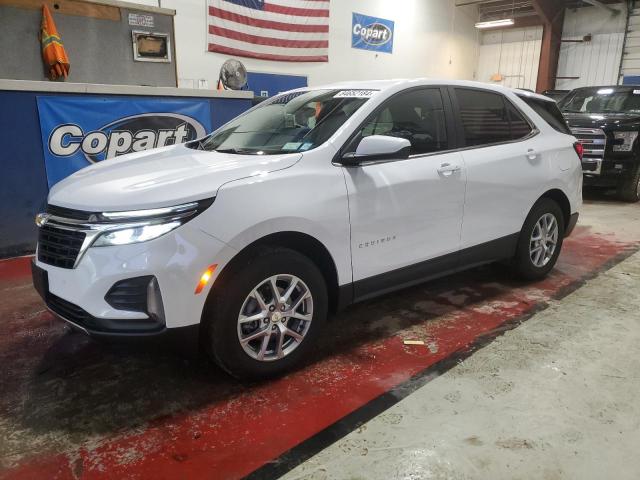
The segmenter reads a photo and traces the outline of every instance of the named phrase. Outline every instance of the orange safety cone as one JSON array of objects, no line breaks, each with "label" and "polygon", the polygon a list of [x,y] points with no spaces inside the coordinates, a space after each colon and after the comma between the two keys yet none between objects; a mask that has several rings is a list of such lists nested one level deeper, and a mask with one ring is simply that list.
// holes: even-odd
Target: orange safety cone
[{"label": "orange safety cone", "polygon": [[42,20],[40,38],[43,58],[48,74],[49,79],[54,80],[63,77],[66,79],[69,73],[70,66],[68,58],[52,16],[48,7],[45,3],[42,8]]}]

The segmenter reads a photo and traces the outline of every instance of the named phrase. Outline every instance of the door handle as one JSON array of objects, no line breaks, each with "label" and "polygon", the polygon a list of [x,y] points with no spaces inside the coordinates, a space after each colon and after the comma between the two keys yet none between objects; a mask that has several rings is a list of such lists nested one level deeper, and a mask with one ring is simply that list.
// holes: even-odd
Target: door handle
[{"label": "door handle", "polygon": [[450,176],[454,173],[460,171],[461,169],[460,165],[457,165],[448,163],[444,163],[440,165],[440,166],[437,170],[438,173],[444,176]]},{"label": "door handle", "polygon": [[532,161],[537,159],[538,157],[538,153],[533,149],[528,149],[527,152],[527,158]]}]

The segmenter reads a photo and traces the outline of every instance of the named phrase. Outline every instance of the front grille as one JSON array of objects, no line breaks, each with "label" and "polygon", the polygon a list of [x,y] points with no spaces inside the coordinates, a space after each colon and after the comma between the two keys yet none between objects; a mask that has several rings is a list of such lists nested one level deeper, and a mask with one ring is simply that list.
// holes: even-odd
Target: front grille
[{"label": "front grille", "polygon": [[75,324],[83,328],[92,333],[133,334],[151,334],[161,332],[165,327],[163,321],[154,318],[136,319],[108,319],[95,317],[80,307],[49,292],[46,295],[46,303],[49,309],[62,318]]},{"label": "front grille", "polygon": [[46,212],[52,215],[63,218],[77,220],[88,221],[93,212],[70,209],[53,205],[47,205]]},{"label": "front grille", "polygon": [[142,276],[127,279],[116,282],[110,289],[105,296],[106,302],[114,308],[119,310],[134,311],[147,313],[147,292],[149,284],[154,276]]},{"label": "front grille", "polygon": [[90,322],[93,317],[87,312],[80,307],[59,297],[50,293],[48,293],[46,297],[47,306],[55,313],[66,319],[75,323],[81,326],[85,326],[87,322]]},{"label": "front grille", "polygon": [[99,332],[108,330],[103,323],[108,322],[110,320],[99,319],[93,316],[80,307],[49,292],[46,297],[47,306],[56,314],[65,319],[72,322],[77,325],[91,331]]},{"label": "front grille", "polygon": [[607,139],[605,132],[601,129],[581,128],[571,128],[572,133],[583,146],[583,158],[582,163],[583,167],[583,171],[595,174],[600,173],[606,149]]},{"label": "front grille", "polygon": [[39,228],[38,249],[38,260],[43,263],[63,268],[71,269],[74,268],[75,263],[86,235],[83,231],[69,230],[58,228],[50,224],[46,224]]}]

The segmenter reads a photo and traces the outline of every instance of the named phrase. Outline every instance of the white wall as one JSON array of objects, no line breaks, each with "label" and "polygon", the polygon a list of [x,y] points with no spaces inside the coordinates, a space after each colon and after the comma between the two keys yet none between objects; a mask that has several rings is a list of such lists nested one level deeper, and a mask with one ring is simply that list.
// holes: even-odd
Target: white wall
[{"label": "white wall", "polygon": [[571,89],[583,86],[587,86],[617,84],[626,20],[624,11],[615,16],[600,8],[594,7],[588,7],[575,10],[566,10],[565,17],[563,39],[581,39],[588,34],[592,35],[592,41],[581,43],[562,43],[558,67],[558,76],[573,77],[580,77],[576,79],[558,79],[556,83],[556,89]]},{"label": "white wall", "polygon": [[[330,15],[329,63],[299,63],[275,62],[244,58],[239,58],[250,71],[273,73],[307,75],[310,85],[353,79],[376,79],[429,76],[434,77],[468,79],[474,78],[478,48],[478,34],[474,26],[477,19],[476,7],[455,7],[455,0],[331,0]],[[186,86],[194,83],[196,87],[199,79],[207,79],[210,88],[215,88],[220,68],[227,56],[206,51],[206,0],[161,0],[161,7],[176,9],[175,26],[178,76]],[[395,21],[395,35],[392,54],[370,52],[351,48],[351,17],[353,11]],[[139,3],[158,6],[158,2],[154,0],[143,0]]]},{"label": "white wall", "polygon": [[[534,27],[488,31],[482,33],[479,57],[478,56],[477,80],[485,82],[498,83],[508,87],[519,88],[536,89],[542,34],[542,26],[534,26]],[[500,82],[491,82],[491,77],[496,74],[500,74],[504,79]]]}]

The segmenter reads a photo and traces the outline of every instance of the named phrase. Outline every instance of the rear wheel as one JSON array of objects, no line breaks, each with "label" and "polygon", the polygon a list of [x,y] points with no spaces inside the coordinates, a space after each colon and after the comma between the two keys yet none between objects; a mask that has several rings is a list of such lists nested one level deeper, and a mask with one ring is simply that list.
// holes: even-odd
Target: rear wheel
[{"label": "rear wheel", "polygon": [[635,167],[633,175],[629,179],[625,180],[622,184],[618,186],[617,192],[619,199],[629,202],[638,202],[640,199],[640,165]]},{"label": "rear wheel", "polygon": [[284,373],[295,365],[312,347],[326,319],[328,302],[326,284],[320,271],[308,258],[293,250],[268,248],[234,266],[213,292],[204,314],[205,330],[205,346],[216,363],[232,375],[239,378],[266,378]]},{"label": "rear wheel", "polygon": [[561,249],[564,235],[564,221],[562,211],[556,202],[548,198],[543,198],[536,203],[529,214],[521,231],[514,261],[517,273],[524,278],[534,280],[544,278],[555,265]]}]

